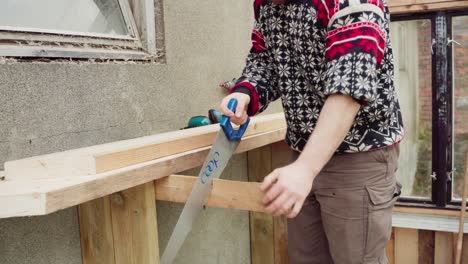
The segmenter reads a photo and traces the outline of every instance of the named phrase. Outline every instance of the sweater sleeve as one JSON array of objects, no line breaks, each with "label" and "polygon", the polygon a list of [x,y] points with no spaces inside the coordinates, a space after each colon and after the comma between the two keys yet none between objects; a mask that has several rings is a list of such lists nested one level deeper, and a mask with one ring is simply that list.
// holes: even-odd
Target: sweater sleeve
[{"label": "sweater sleeve", "polygon": [[254,1],[255,25],[251,35],[252,43],[251,49],[247,57],[246,64],[241,76],[237,81],[236,85],[230,90],[230,93],[237,92],[248,94],[251,98],[251,102],[247,113],[252,116],[263,111],[268,107],[269,103],[279,98],[278,85],[278,77],[274,70],[273,58],[264,37],[264,34],[266,30],[265,23],[260,11],[263,1],[261,0]]},{"label": "sweater sleeve", "polygon": [[319,12],[318,16],[326,28],[326,67],[324,91],[325,96],[338,93],[348,95],[352,97],[361,104],[366,104],[375,100],[377,96],[378,82],[378,75],[386,46],[388,28],[388,10],[382,0],[320,0]]}]

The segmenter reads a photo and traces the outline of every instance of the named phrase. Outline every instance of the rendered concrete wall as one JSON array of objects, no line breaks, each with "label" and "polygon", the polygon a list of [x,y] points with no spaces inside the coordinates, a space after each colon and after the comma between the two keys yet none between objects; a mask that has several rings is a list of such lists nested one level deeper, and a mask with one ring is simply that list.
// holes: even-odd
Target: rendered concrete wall
[{"label": "rendered concrete wall", "polygon": [[[132,64],[73,62],[58,62],[44,63],[0,61],[0,163],[15,159],[175,130],[184,127],[191,116],[206,114],[208,109],[216,107],[224,93],[217,86],[219,82],[239,76],[250,45],[250,32],[252,25],[252,0],[199,1],[164,1],[166,64]],[[81,263],[76,207],[47,216],[41,217],[0,219],[0,264],[32,263],[37,264],[76,264]],[[248,216],[245,212],[209,208],[203,215],[179,256],[178,263],[249,263]],[[158,209],[160,228],[161,248],[165,244],[181,209],[180,205],[160,203]],[[246,179],[245,155],[239,155],[228,172],[227,178]],[[271,111],[280,111],[277,103]]]}]

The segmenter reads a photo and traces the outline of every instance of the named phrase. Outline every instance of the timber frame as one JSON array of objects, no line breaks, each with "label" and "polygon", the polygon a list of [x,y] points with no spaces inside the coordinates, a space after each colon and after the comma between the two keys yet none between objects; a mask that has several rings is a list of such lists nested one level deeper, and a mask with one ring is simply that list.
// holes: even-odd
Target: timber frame
[{"label": "timber frame", "polygon": [[[5,171],[0,174],[0,218],[23,216],[43,215],[74,206],[78,207],[83,264],[98,263],[131,263],[140,264],[159,263],[159,247],[157,221],[156,200],[185,203],[196,177],[176,174],[202,165],[219,127],[213,125],[204,127],[166,133],[145,137],[6,162]],[[292,152],[283,141],[287,127],[282,113],[252,118],[251,124],[236,153],[247,152],[249,183],[219,179],[213,181],[212,193],[206,202],[206,206],[250,211],[251,258],[252,264],[271,263],[288,263],[286,218],[266,215],[261,201],[262,195],[259,189],[259,182],[274,169],[288,164],[292,159]],[[440,223],[434,227],[430,220],[456,221],[459,212],[455,211],[420,208],[397,207],[394,211],[395,226],[394,235],[387,248],[389,256],[408,249],[397,242],[403,239],[412,239],[418,243],[418,228],[430,229],[434,234],[443,241],[448,236],[452,238],[457,229],[440,228]],[[419,251],[405,253],[418,258]],[[426,226],[420,226],[418,222],[424,222]],[[447,255],[442,249],[440,254]]]}]

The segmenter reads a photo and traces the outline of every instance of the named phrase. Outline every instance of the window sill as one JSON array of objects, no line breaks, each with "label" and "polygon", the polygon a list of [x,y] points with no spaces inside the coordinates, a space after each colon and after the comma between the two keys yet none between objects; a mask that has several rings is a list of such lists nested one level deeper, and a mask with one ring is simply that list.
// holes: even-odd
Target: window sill
[{"label": "window sill", "polygon": [[[416,229],[439,231],[458,233],[459,227],[459,219],[460,211],[442,209],[428,208],[416,208],[397,205],[393,211],[393,227]],[[468,233],[468,218],[465,222],[464,233]]]},{"label": "window sill", "polygon": [[117,50],[105,49],[89,48],[67,47],[41,46],[42,47],[34,46],[0,45],[0,56],[13,57],[38,57],[61,58],[69,58],[88,59],[92,58],[97,59],[107,59],[130,60],[151,60],[156,57],[144,52],[136,50]]}]

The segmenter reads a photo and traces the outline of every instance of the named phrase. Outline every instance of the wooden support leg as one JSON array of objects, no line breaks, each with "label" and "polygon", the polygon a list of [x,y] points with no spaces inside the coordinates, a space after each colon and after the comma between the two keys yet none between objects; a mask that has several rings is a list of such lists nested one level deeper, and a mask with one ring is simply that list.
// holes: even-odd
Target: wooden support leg
[{"label": "wooden support leg", "polygon": [[85,264],[108,264],[150,264],[159,263],[159,253],[154,186],[153,181],[112,195],[88,202],[79,206],[80,233],[81,237],[83,262]]},{"label": "wooden support leg", "polygon": [[453,245],[454,239],[453,233],[445,232],[436,232],[435,235],[435,246],[434,263],[437,264],[446,264],[453,263],[453,257],[454,249]]},{"label": "wooden support leg", "polygon": [[391,264],[395,264],[395,244],[394,233],[394,229],[392,229],[392,232],[391,237],[387,244],[386,249],[386,254],[388,259],[388,263]]},{"label": "wooden support leg", "polygon": [[[251,246],[251,263],[253,264],[274,263],[275,256],[274,251],[274,243],[273,218],[269,215],[259,212],[250,212],[250,224]],[[271,162],[271,146],[266,146],[248,152],[248,177],[250,182],[261,182],[266,175],[272,171]]]},{"label": "wooden support leg", "polygon": [[[288,264],[289,262],[288,250],[287,231],[287,219],[284,215],[283,217],[274,217],[274,239],[275,243],[274,247],[275,255],[275,264]],[[293,153],[289,146],[284,142],[279,142],[271,145],[272,159],[272,169],[280,168],[289,164],[293,161]]]},{"label": "wooden support leg", "polygon": [[419,255],[418,251],[419,243],[419,237],[418,230],[414,229],[398,228],[394,229],[395,242],[395,246],[394,250],[395,256],[395,264],[412,263],[419,263]]}]

